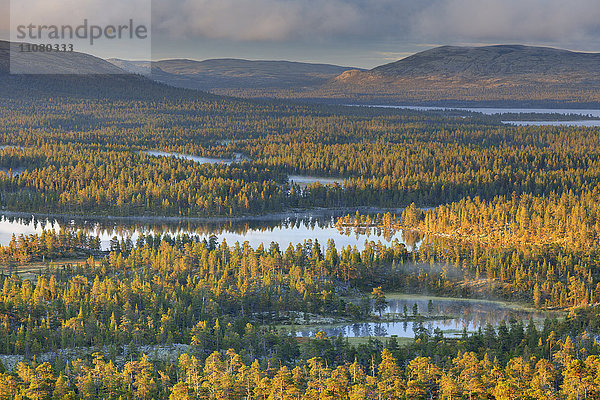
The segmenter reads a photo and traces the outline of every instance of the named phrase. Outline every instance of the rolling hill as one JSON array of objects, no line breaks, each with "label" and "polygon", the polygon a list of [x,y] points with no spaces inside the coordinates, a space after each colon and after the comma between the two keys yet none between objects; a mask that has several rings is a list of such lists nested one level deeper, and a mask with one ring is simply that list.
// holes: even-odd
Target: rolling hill
[{"label": "rolling hill", "polygon": [[[516,45],[497,45],[478,47],[443,46],[424,51],[398,61],[367,70],[363,70],[324,64],[311,64],[282,61],[254,61],[227,59],[199,61],[183,60],[166,60],[153,63],[151,77],[156,81],[173,86],[208,91],[217,94],[255,98],[293,98],[333,102],[378,103],[491,103],[498,104],[502,102],[537,104],[558,103],[600,103],[600,53],[583,53],[551,48]],[[122,60],[108,60],[121,68],[134,73],[147,73],[143,64]]]},{"label": "rolling hill", "polygon": [[[351,68],[336,65],[303,63],[286,61],[254,61],[239,59],[216,59],[201,61],[197,61],[182,59],[157,61],[152,63],[152,79],[177,87],[210,91],[214,93],[228,94],[245,91],[264,94],[255,97],[270,97],[263,95],[271,91],[299,91],[318,88]],[[146,72],[147,63],[115,59],[107,60],[120,68],[133,73],[141,73]]]},{"label": "rolling hill", "polygon": [[536,80],[555,80],[568,75],[576,78],[591,77],[598,79],[600,72],[600,53],[581,53],[558,49],[517,45],[497,45],[499,46],[467,47],[443,46],[419,53],[396,62],[380,66],[368,72],[372,74],[378,74],[383,76],[410,77],[436,76],[440,77],[461,77],[465,79],[488,78],[502,78],[531,76]]},{"label": "rolling hill", "polygon": [[[475,47],[444,46],[425,51],[395,62],[368,70],[352,69],[334,65],[301,63],[282,61],[254,61],[227,59],[199,61],[183,60],[166,60],[153,63],[150,79],[134,74],[148,74],[148,64],[123,60],[106,61],[86,54],[39,54],[32,68],[42,67],[56,71],[56,75],[9,75],[9,43],[0,41],[0,87],[4,96],[19,95],[26,92],[59,94],[81,96],[150,98],[163,97],[167,94],[177,96],[205,97],[210,95],[198,91],[207,91],[214,94],[253,98],[280,98],[312,100],[339,103],[364,103],[397,104],[401,103],[478,104],[546,105],[553,104],[600,104],[600,54],[575,52],[550,48],[510,45]],[[74,72],[85,75],[68,75]]]},{"label": "rolling hill", "polygon": [[[13,70],[22,71],[27,74],[45,74],[49,71],[57,75],[63,74],[67,75],[80,74],[127,74],[129,73],[106,61],[88,54],[76,52],[33,52],[21,54],[19,50],[19,43],[11,43],[4,41],[0,41],[0,71],[5,73],[9,72],[11,65]],[[11,46],[12,48],[13,57],[11,60]]]},{"label": "rolling hill", "polygon": [[444,46],[421,52],[401,60],[366,71],[346,71],[320,89],[320,95],[327,97],[340,97],[379,98],[391,100],[528,100],[595,101],[600,100],[600,53],[582,53],[550,48],[515,45],[500,45],[480,47],[466,47]]},{"label": "rolling hill", "polygon": [[[28,59],[26,67],[30,74],[10,74],[10,62],[26,62],[16,59],[10,60],[9,46],[18,46],[18,44],[0,41],[0,98],[36,99],[57,96],[103,99],[160,99],[168,96],[194,98],[212,98],[216,96],[196,91],[174,88],[139,75],[134,75],[102,59],[88,54],[75,52],[71,53],[44,53],[32,54],[32,58]],[[54,74],[36,74],[36,72],[46,72],[53,70]]]}]

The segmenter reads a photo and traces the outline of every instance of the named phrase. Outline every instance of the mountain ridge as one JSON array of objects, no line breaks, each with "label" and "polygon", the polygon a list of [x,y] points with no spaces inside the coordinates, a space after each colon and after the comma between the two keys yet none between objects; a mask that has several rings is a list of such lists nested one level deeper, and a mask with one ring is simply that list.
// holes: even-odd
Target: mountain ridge
[{"label": "mountain ridge", "polygon": [[78,52],[29,52],[21,54],[19,47],[21,43],[14,43],[0,40],[0,72],[5,73],[9,73],[11,68],[16,71],[21,71],[26,74],[46,74],[50,71],[55,75],[66,74],[64,75],[85,74],[109,74],[124,75],[129,73],[108,62],[92,55]]},{"label": "mountain ridge", "polygon": [[378,103],[466,101],[470,102],[507,101],[586,103],[600,102],[600,53],[584,53],[555,48],[510,44],[486,46],[442,46],[426,50],[402,59],[367,70],[323,64],[298,63],[291,61],[255,61],[229,58],[199,61],[182,59],[162,60],[152,64],[152,79],[169,85],[206,91],[216,94],[250,98],[281,98],[336,102]]},{"label": "mountain ridge", "polygon": [[[76,52],[62,53],[54,53],[47,52],[35,54],[33,58],[35,62],[31,67],[29,74],[11,74],[10,66],[12,61],[9,52],[10,46],[18,46],[19,44],[6,41],[0,41],[0,98],[26,99],[54,97],[59,96],[71,98],[100,99],[114,99],[159,100],[169,96],[175,98],[214,99],[218,97],[204,92],[174,88],[139,75],[132,74],[117,67],[107,61],[89,54]],[[37,70],[43,72],[54,71],[52,74],[43,73],[39,74],[33,73]]]},{"label": "mountain ridge", "polygon": [[371,99],[379,97],[392,101],[402,100],[425,101],[452,100],[550,100],[573,101],[600,101],[600,53],[585,53],[553,48],[518,45],[497,45],[476,47],[443,46],[421,52],[397,61],[379,66],[367,71],[346,71],[319,90],[330,98],[352,96]]},{"label": "mountain ridge", "polygon": [[[161,60],[152,62],[151,75],[154,80],[174,86],[202,90],[227,90],[250,89],[258,90],[274,88],[278,89],[295,90],[308,87],[317,87],[326,83],[351,67],[347,67],[330,64],[316,63],[309,63],[281,60],[250,60],[231,58],[223,58],[198,61],[189,59],[173,59]],[[140,63],[117,59],[109,59],[108,61],[130,72],[139,73]]]},{"label": "mountain ridge", "polygon": [[[0,83],[7,93],[19,91],[39,91],[46,88],[54,93],[77,94],[101,93],[109,98],[113,92],[127,97],[162,96],[164,91],[174,91],[179,88],[194,89],[188,93],[172,93],[178,95],[207,97],[208,93],[246,98],[274,98],[348,104],[480,103],[518,102],[530,104],[554,103],[559,104],[587,104],[600,103],[600,53],[583,53],[559,49],[517,45],[505,45],[473,47],[444,46],[424,51],[394,62],[382,65],[369,70],[362,70],[328,64],[299,63],[291,61],[257,61],[238,59],[216,59],[201,61],[182,59],[162,60],[153,65],[152,74],[142,66],[149,63],[121,60],[117,65],[84,53],[38,55],[40,66],[58,69],[55,75],[9,75],[9,42],[0,41]],[[65,75],[79,68],[88,75]]]},{"label": "mountain ridge", "polygon": [[[600,53],[593,53],[575,52],[558,48],[517,45],[495,45],[493,46],[470,47],[456,46],[443,46],[421,52],[392,63],[382,65],[372,69],[371,72],[386,75],[404,73],[404,74],[417,72],[421,74],[439,73],[444,72],[458,74],[471,74],[476,76],[497,75],[518,75],[523,73],[522,68],[527,67],[525,73],[552,73],[568,71],[580,71],[582,66],[595,67],[596,72],[600,72]],[[577,62],[576,66],[572,62]]]}]

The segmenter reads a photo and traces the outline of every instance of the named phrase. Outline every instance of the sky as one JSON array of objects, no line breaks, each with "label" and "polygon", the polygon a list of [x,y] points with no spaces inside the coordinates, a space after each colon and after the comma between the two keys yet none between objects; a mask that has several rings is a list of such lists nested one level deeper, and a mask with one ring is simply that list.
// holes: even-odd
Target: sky
[{"label": "sky", "polygon": [[[152,9],[152,59],[179,58],[197,59],[224,58],[268,59],[325,63],[368,68],[397,60],[420,51],[441,45],[521,44],[557,47],[580,51],[600,52],[600,0],[153,0],[142,0]],[[97,3],[109,0],[27,0],[41,3],[39,7],[30,7],[32,20],[42,20],[47,17],[49,10],[54,10],[69,18],[98,15]],[[0,39],[10,38],[9,0],[0,0]],[[98,46],[95,50],[98,56],[128,58],[126,52],[110,46]],[[107,7],[113,15],[136,14],[126,1],[120,1],[121,6]]]}]

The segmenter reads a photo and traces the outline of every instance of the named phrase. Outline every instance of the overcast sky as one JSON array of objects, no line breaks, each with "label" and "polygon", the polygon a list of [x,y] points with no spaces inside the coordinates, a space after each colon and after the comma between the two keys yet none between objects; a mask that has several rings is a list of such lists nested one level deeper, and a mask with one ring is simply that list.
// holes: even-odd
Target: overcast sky
[{"label": "overcast sky", "polygon": [[[153,59],[176,58],[208,59],[213,58],[283,59],[301,61],[329,63],[370,68],[439,45],[473,45],[511,43],[551,46],[584,51],[600,52],[600,0],[154,0],[152,4],[153,26]],[[67,4],[79,8],[77,15],[94,15],[98,11],[82,9],[91,1],[57,0],[38,0],[45,5],[39,9],[40,19],[55,2],[59,9]],[[4,20],[0,22],[1,36],[5,39],[9,37],[8,0],[0,0],[4,10],[0,10]],[[103,57],[126,57],[126,54],[111,54],[110,48],[100,50]],[[32,18],[37,16],[33,9]]]}]

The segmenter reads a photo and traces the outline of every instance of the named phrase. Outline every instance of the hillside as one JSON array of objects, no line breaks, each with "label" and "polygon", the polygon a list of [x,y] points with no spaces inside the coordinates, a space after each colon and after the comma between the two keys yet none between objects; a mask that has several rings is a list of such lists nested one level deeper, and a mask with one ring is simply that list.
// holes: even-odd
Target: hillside
[{"label": "hillside", "polygon": [[[14,70],[23,71],[29,74],[44,74],[51,70],[55,74],[127,74],[129,73],[106,61],[88,54],[76,52],[52,52],[26,53],[26,56],[21,57],[19,52],[18,43],[11,43],[4,41],[0,41],[0,71],[5,73],[9,71],[11,64]],[[10,46],[13,46],[13,59],[10,58]]]},{"label": "hillside", "polygon": [[[558,49],[512,45],[477,47],[461,47],[445,46],[425,51],[395,62],[366,71],[332,65],[299,63],[282,61],[253,61],[229,59],[198,61],[184,60],[166,60],[153,63],[151,79],[131,74],[147,74],[148,63],[120,60],[107,61],[82,53],[63,54],[39,53],[33,66],[56,71],[56,75],[9,75],[9,63],[8,42],[0,42],[0,85],[3,89],[3,96],[20,96],[26,93],[38,93],[115,98],[162,98],[166,95],[193,97],[207,97],[200,90],[216,94],[253,98],[277,98],[306,99],[342,103],[417,103],[421,102],[519,104],[523,105],[600,103],[600,54],[572,52]],[[186,91],[177,88],[195,89]]]},{"label": "hillside", "polygon": [[576,101],[598,101],[600,97],[600,53],[581,53],[549,48],[514,45],[500,45],[498,46],[472,47],[444,46],[421,52],[396,62],[380,66],[368,71],[347,71],[320,89],[319,96],[338,97],[387,98],[391,100],[549,100]]},{"label": "hillside", "polygon": [[500,46],[467,47],[444,46],[421,52],[396,62],[384,65],[373,69],[368,73],[398,77],[460,77],[466,79],[485,78],[483,79],[534,76],[536,80],[548,80],[553,81],[569,75],[576,79],[593,78],[598,80],[600,73],[600,53],[580,53],[557,49],[516,45],[498,45]]},{"label": "hillside", "polygon": [[[241,97],[315,99],[319,101],[369,103],[435,102],[446,103],[450,102],[499,103],[506,102],[535,105],[553,103],[600,103],[600,53],[581,53],[558,49],[517,45],[496,45],[498,46],[468,47],[444,46],[420,52],[404,59],[368,70],[363,70],[324,64],[311,64],[281,61],[251,61],[235,59],[224,59],[200,61],[182,60],[166,60],[153,63],[151,79],[176,87],[208,91],[215,93]],[[133,73],[147,73],[147,64],[121,60],[108,60],[119,67]]]},{"label": "hillside", "polygon": [[[317,64],[283,61],[254,61],[238,59],[216,59],[201,61],[178,59],[153,62],[152,69],[152,78],[157,81],[178,87],[211,91],[215,93],[230,93],[230,91],[246,90],[259,92],[274,90],[297,91],[309,88],[315,89],[333,79],[344,72],[353,68],[326,64]],[[145,63],[110,58],[109,62],[132,73],[138,73],[145,72]]]},{"label": "hillside", "polygon": [[[134,75],[106,61],[92,55],[81,53],[42,53],[32,54],[35,63],[28,62],[27,66],[31,74],[10,74],[10,64],[20,60],[10,60],[9,42],[0,41],[0,98],[44,98],[50,96],[61,96],[81,98],[132,99],[160,99],[166,96],[194,98],[213,98],[209,94],[173,88],[141,76]],[[41,72],[54,71],[54,74],[35,74],[36,71]]]}]

